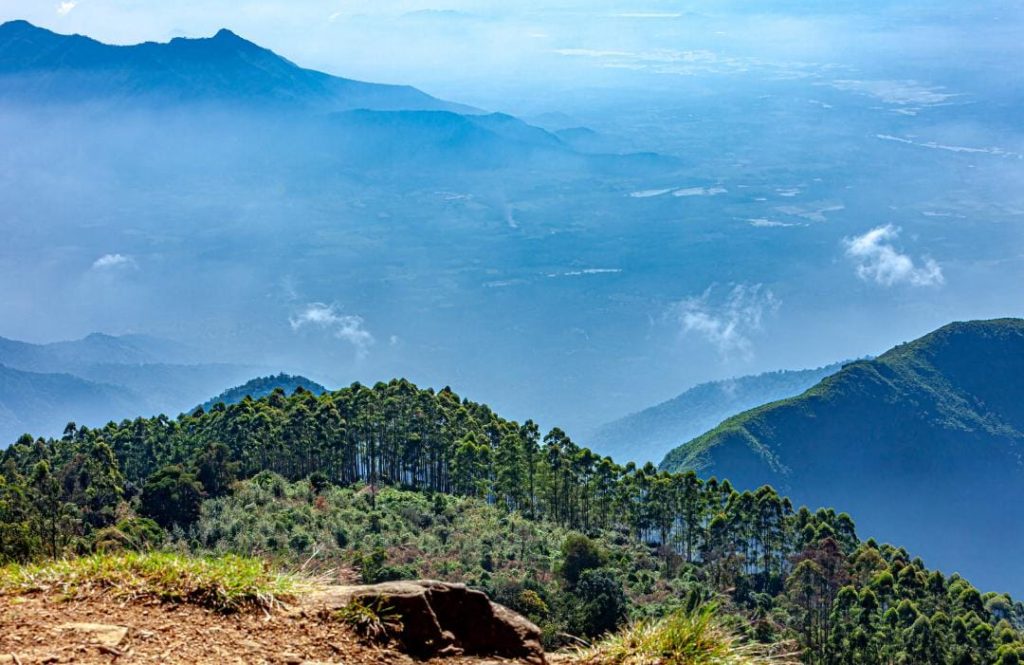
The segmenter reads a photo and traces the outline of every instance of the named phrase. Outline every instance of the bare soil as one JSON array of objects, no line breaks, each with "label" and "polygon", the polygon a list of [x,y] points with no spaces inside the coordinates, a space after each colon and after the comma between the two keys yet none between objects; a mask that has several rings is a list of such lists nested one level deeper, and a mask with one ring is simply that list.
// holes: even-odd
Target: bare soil
[{"label": "bare soil", "polygon": [[[363,665],[414,665],[419,662],[392,648],[368,644],[359,639],[345,624],[329,619],[289,616],[285,612],[221,614],[194,606],[155,602],[121,602],[100,598],[65,600],[42,593],[17,597],[0,596],[0,665],[40,663],[215,663],[276,664],[351,663]],[[433,665],[477,665],[512,661],[458,657],[432,661]],[[99,624],[128,628],[120,640],[121,631],[95,631],[74,624]]]}]

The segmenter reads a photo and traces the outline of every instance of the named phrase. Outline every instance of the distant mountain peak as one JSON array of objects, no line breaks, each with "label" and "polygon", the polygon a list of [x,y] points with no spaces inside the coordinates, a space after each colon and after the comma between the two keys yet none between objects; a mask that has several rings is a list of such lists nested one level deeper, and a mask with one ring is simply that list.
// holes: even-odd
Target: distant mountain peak
[{"label": "distant mountain peak", "polygon": [[225,40],[242,41],[246,42],[249,41],[244,39],[232,31],[226,28],[222,28],[214,35],[213,39],[225,41]]},{"label": "distant mountain peak", "polygon": [[9,32],[31,30],[42,30],[42,29],[25,20],[18,19],[14,20],[8,21],[0,25],[0,31],[5,32]]},{"label": "distant mountain peak", "polygon": [[443,101],[412,87],[362,82],[304,68],[224,27],[211,37],[197,38],[178,37],[166,42],[151,42],[121,46],[108,45],[85,36],[59,34],[20,20],[0,24],[0,99],[52,103],[105,101],[120,105],[131,103],[215,102],[259,105],[262,109],[270,105],[326,111],[341,111],[362,108],[374,110],[446,110],[460,113],[475,112],[472,108]]}]

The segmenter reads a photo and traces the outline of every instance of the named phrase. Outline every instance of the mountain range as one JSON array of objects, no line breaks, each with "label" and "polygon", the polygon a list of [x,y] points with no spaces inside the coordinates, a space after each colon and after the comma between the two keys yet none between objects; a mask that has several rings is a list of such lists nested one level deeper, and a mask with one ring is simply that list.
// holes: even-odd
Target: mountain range
[{"label": "mountain range", "polygon": [[852,362],[800,395],[743,412],[669,453],[660,466],[667,470],[695,469],[702,475],[729,479],[735,486],[749,490],[768,483],[808,506],[834,505],[857,515],[861,535],[907,544],[938,568],[961,572],[992,588],[999,584],[1024,593],[1024,574],[1017,556],[1024,544],[1021,524],[1024,519],[1024,319],[1003,319],[950,324],[917,340],[896,347],[875,359]]},{"label": "mountain range", "polygon": [[757,406],[799,394],[841,368],[839,363],[814,369],[777,371],[700,384],[667,401],[602,425],[586,440],[593,449],[622,463],[632,461],[640,465],[650,462],[656,463],[675,447],[709,430],[729,417]]},{"label": "mountain range", "polygon": [[[0,24],[0,108],[13,108],[19,119],[34,118],[21,133],[62,131],[73,137],[82,150],[95,144],[95,159],[121,169],[137,160],[140,144],[163,156],[156,165],[147,159],[145,168],[173,167],[173,178],[198,162],[217,164],[218,171],[256,168],[261,175],[284,169],[297,172],[315,167],[319,178],[337,168],[382,169],[381,177],[497,168],[592,169],[634,172],[677,163],[673,160],[649,154],[607,156],[593,150],[601,139],[585,127],[563,136],[511,116],[439,99],[410,86],[362,82],[307,69],[224,28],[210,38],[183,38],[125,46],[105,44],[85,36],[57,34],[22,20]],[[52,161],[51,171],[68,156],[60,152],[41,158]],[[132,127],[131,140],[123,144],[125,127]]]},{"label": "mountain range", "polygon": [[81,425],[98,426],[112,420],[158,413],[176,414],[230,385],[244,380],[259,371],[249,366],[204,361],[196,352],[183,345],[144,335],[113,336],[95,333],[78,340],[39,344],[0,338],[0,448],[26,433],[36,436],[58,435],[69,421]]},{"label": "mountain range", "polygon": [[363,108],[382,110],[410,109],[473,112],[471,107],[445,102],[410,86],[378,84],[346,79],[303,68],[225,29],[212,37],[196,39],[176,38],[167,43],[150,42],[131,46],[108,45],[81,35],[60,35],[23,21],[12,21],[0,25],[0,100],[24,99],[35,101],[118,101],[166,103],[183,102],[232,102],[329,111]]}]

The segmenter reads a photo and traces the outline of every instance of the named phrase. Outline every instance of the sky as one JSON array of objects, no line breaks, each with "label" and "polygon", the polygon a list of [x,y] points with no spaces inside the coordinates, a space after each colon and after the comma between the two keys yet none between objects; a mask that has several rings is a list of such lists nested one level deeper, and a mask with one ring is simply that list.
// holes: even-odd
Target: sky
[{"label": "sky", "polygon": [[145,0],[1,0],[0,20],[23,18],[58,32],[86,34],[110,43],[129,44],[147,40],[164,41],[177,36],[210,36],[223,26],[307,66],[354,78],[419,85],[436,94],[513,110],[537,105],[531,97],[580,87],[661,89],[674,85],[672,78],[700,72],[724,73],[773,69],[777,75],[799,75],[817,67],[871,68],[879,62],[898,64],[907,75],[930,70],[941,60],[950,76],[960,69],[1014,77],[1022,47],[1019,37],[1024,5],[1007,0],[972,3],[914,0],[833,3],[820,0],[733,2],[643,0],[589,1],[404,0],[400,2],[371,0],[180,0],[170,3]]}]

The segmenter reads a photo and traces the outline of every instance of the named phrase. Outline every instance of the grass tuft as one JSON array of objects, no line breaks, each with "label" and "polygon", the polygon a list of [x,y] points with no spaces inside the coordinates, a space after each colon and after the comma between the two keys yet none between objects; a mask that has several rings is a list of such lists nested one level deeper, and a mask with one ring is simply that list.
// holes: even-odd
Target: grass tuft
[{"label": "grass tuft", "polygon": [[580,662],[589,665],[789,665],[797,662],[784,648],[776,645],[764,645],[750,642],[724,623],[713,604],[707,604],[690,611],[678,611],[657,621],[646,621],[635,624],[614,635],[610,635],[591,647],[580,651]]},{"label": "grass tuft", "polygon": [[403,627],[401,616],[390,607],[386,606],[383,599],[379,599],[374,603],[367,605],[359,599],[354,599],[334,615],[347,624],[362,638],[371,642],[385,643],[390,639],[397,636],[402,632]]},{"label": "grass tuft", "polygon": [[299,591],[300,583],[295,577],[273,573],[261,561],[231,555],[214,557],[192,557],[169,553],[129,553],[101,554],[22,565],[10,565],[0,568],[0,596],[34,593],[50,593],[73,599],[102,595],[125,599],[156,599],[167,602],[188,603],[224,612],[257,609],[269,610]]}]

